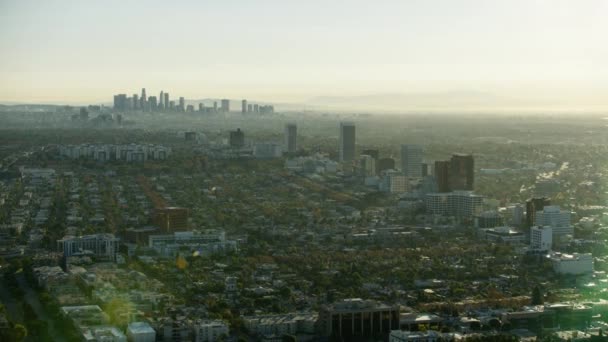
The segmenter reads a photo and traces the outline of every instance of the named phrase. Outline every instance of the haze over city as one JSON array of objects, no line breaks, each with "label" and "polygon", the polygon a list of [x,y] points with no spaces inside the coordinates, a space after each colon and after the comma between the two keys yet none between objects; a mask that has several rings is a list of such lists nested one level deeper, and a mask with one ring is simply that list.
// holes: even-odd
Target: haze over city
[{"label": "haze over city", "polygon": [[132,1],[0,0],[0,342],[45,342],[608,342],[608,19],[608,2],[546,0],[265,1]]},{"label": "haze over city", "polygon": [[6,103],[107,104],[107,95],[119,89],[146,87],[154,89],[169,88],[189,99],[221,97],[236,98],[244,97],[295,105],[299,107],[404,111],[429,110],[596,111],[608,108],[605,90],[608,86],[608,45],[604,43],[608,28],[608,3],[600,0],[568,1],[443,1],[427,1],[334,2],[236,1],[208,2],[195,1],[99,2],[63,1],[0,1],[0,101]]}]

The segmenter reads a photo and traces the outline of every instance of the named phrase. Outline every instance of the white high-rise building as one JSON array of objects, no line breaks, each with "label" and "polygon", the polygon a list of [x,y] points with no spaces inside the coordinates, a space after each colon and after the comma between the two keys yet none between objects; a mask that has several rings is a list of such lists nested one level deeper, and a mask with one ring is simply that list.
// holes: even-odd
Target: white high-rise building
[{"label": "white high-rise building", "polygon": [[449,197],[450,193],[428,193],[425,198],[425,201],[427,212],[434,215],[449,216],[450,212]]},{"label": "white high-rise building", "polygon": [[538,251],[547,251],[551,250],[553,241],[553,229],[549,226],[534,226],[530,228],[530,249]]},{"label": "white high-rise building", "polygon": [[349,161],[353,161],[355,158],[355,142],[356,138],[355,131],[355,124],[351,122],[340,122],[339,143],[339,162]]},{"label": "white high-rise building", "polygon": [[451,211],[455,217],[472,217],[481,213],[483,208],[483,196],[474,194],[472,191],[455,191],[450,194],[450,199]]},{"label": "white high-rise building", "polygon": [[537,211],[535,217],[535,226],[550,226],[553,231],[553,240],[555,241],[559,240],[566,235],[573,235],[574,229],[571,223],[571,214],[569,211],[561,210],[559,206],[545,206],[542,211]]},{"label": "white high-rise building", "polygon": [[427,211],[428,212],[435,215],[452,216],[463,218],[471,218],[481,213],[483,208],[483,196],[475,194],[471,191],[456,191],[449,193],[427,193],[425,202]]},{"label": "white high-rise building", "polygon": [[418,178],[422,178],[422,168],[423,150],[421,146],[417,145],[409,145],[405,144],[401,146],[401,169],[405,176],[409,177]]}]

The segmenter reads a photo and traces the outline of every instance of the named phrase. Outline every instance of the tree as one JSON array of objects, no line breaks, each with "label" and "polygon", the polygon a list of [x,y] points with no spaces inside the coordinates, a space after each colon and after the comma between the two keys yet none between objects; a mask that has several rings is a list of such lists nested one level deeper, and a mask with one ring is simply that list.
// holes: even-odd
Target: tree
[{"label": "tree", "polygon": [[26,327],[20,324],[15,324],[15,326],[13,327],[11,336],[13,341],[21,341],[25,339],[26,336],[27,338],[28,332],[26,328]]},{"label": "tree", "polygon": [[540,305],[544,304],[544,299],[542,293],[542,292],[539,286],[535,286],[535,287],[532,292],[532,296],[531,303],[533,305]]}]

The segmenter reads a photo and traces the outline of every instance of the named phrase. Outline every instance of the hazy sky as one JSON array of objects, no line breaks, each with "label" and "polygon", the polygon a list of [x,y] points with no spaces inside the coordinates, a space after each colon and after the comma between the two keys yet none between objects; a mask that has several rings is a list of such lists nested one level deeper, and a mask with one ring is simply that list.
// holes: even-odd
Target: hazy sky
[{"label": "hazy sky", "polygon": [[302,101],[315,96],[468,91],[482,91],[513,99],[514,104],[521,99],[537,99],[560,106],[576,108],[608,108],[608,1],[600,0],[499,0],[295,1],[284,0],[222,1],[112,1],[0,0],[0,101],[55,102],[107,102],[115,92],[133,93],[145,86],[154,95],[162,89],[188,98],[223,97],[283,101]]}]

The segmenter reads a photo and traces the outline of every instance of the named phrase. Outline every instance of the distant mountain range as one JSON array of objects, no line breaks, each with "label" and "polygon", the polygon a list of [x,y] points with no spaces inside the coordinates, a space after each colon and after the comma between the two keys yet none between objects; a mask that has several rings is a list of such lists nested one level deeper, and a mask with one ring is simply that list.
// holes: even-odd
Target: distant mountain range
[{"label": "distant mountain range", "polygon": [[502,103],[505,104],[513,100],[498,96],[492,93],[471,91],[460,91],[456,92],[416,93],[386,93],[356,96],[321,96],[312,98],[306,102],[310,105],[324,107],[328,109],[353,109],[370,110],[393,111],[402,111],[426,109],[434,109],[438,110],[445,109],[464,109],[494,107]]}]

